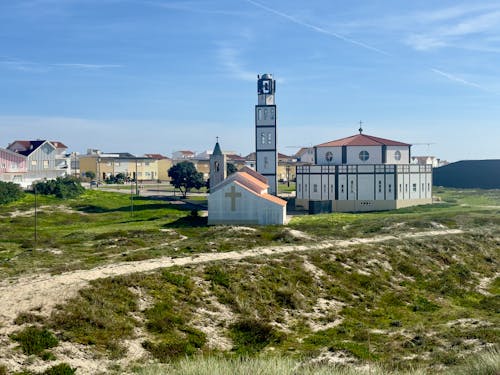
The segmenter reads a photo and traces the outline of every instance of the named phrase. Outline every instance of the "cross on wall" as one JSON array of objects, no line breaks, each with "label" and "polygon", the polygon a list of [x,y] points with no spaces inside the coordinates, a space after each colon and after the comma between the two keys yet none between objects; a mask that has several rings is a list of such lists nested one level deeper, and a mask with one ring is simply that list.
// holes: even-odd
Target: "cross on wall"
[{"label": "cross on wall", "polygon": [[225,193],[225,197],[227,197],[231,199],[231,211],[235,211],[236,209],[236,198],[240,198],[242,195],[241,193],[237,192],[236,191],[235,186],[231,186],[231,192],[227,192]]}]

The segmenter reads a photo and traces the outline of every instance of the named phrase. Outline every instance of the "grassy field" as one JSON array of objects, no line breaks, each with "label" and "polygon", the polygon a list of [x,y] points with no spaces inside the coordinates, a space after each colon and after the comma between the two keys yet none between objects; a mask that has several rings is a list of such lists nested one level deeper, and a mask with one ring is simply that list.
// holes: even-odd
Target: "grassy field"
[{"label": "grassy field", "polygon": [[[237,366],[233,358],[250,358],[240,373],[262,373],[291,374],[290,369],[304,366],[304,373],[351,374],[370,363],[374,373],[440,373],[461,373],[478,353],[490,351],[487,368],[495,368],[491,375],[500,372],[500,357],[491,349],[499,346],[500,281],[498,274],[500,239],[500,191],[436,189],[439,204],[378,213],[296,216],[287,227],[230,228],[206,226],[206,218],[196,216],[175,202],[138,198],[131,213],[128,195],[91,190],[78,199],[64,201],[39,196],[38,239],[34,244],[34,197],[29,195],[19,202],[0,207],[0,279],[40,272],[57,273],[123,261],[135,261],[167,255],[174,257],[194,256],[198,253],[232,251],[272,245],[314,244],[321,240],[363,238],[389,234],[394,235],[437,229],[463,229],[463,234],[391,241],[268,257],[249,258],[243,261],[216,262],[93,281],[74,298],[54,310],[50,316],[42,316],[35,311],[19,315],[15,322],[19,328],[12,341],[37,335],[89,348],[99,358],[107,359],[103,373],[122,373],[126,370],[141,374],[203,374],[208,372],[189,370],[179,358],[202,355],[195,366]],[[127,358],[130,348],[124,343],[137,339],[146,356],[166,365],[145,366],[137,364],[111,365]],[[31,354],[41,358],[57,357],[57,347],[49,346]],[[270,372],[255,370],[259,366],[283,369]],[[334,362],[345,367],[334,369],[320,366]]]}]

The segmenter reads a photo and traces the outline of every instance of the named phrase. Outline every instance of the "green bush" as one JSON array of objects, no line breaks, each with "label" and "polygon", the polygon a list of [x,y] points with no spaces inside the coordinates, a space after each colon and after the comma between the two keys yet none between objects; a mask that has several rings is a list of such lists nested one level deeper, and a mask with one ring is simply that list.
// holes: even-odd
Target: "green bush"
[{"label": "green bush", "polygon": [[276,331],[270,324],[261,322],[254,319],[244,319],[246,320],[241,320],[231,325],[230,328],[231,336],[236,346],[236,352],[243,354],[253,354],[258,352],[269,344],[274,343],[278,343],[282,341],[283,335]]},{"label": "green bush", "polygon": [[64,363],[61,363],[46,370],[41,374],[44,375],[72,375],[76,373],[76,368],[71,368],[68,364]]},{"label": "green bush", "polygon": [[12,202],[18,200],[24,196],[24,192],[19,185],[11,182],[6,182],[0,181],[0,204],[4,204]]},{"label": "green bush", "polygon": [[39,355],[46,349],[54,347],[58,345],[58,340],[51,332],[46,329],[42,329],[32,326],[23,330],[18,333],[11,335],[11,338],[19,343],[21,348],[24,353],[30,355],[34,354]]},{"label": "green bush", "polygon": [[74,198],[82,194],[85,190],[82,186],[79,180],[74,177],[70,176],[64,177],[59,177],[54,180],[45,181],[41,182],[37,182],[34,186],[35,192],[44,195],[54,195],[58,198],[65,199]]}]

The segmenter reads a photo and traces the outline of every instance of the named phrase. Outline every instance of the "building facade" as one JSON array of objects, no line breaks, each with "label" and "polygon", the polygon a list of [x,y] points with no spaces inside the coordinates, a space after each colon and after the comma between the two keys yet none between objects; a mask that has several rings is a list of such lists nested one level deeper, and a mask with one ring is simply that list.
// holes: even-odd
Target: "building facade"
[{"label": "building facade", "polygon": [[25,184],[25,176],[27,172],[27,157],[7,149],[0,148],[0,181],[17,183],[24,187]]},{"label": "building facade", "polygon": [[432,165],[418,165],[410,164],[410,151],[411,145],[404,143],[362,134],[362,128],[360,134],[330,142],[321,144],[314,147],[314,164],[297,166],[296,207],[307,209],[312,213],[337,211],[342,212],[375,211],[393,209],[422,204],[432,203]]}]

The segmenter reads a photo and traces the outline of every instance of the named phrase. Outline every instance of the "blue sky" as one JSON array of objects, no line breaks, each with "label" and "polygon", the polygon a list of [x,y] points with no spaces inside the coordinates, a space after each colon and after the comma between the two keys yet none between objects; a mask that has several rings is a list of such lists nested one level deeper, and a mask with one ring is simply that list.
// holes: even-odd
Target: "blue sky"
[{"label": "blue sky", "polygon": [[463,159],[500,158],[500,1],[436,1],[232,0],[177,1],[163,0],[0,0],[0,83],[2,90],[0,105],[0,146],[4,147],[14,139],[54,139],[66,143],[72,151],[84,152],[88,148],[98,148],[108,152],[161,153],[169,155],[180,148],[200,151],[213,148],[215,137],[219,135],[222,148],[246,154],[254,149],[254,106],[257,100],[256,74],[273,73],[277,81],[279,148],[282,153],[294,153],[299,146],[309,146],[355,134],[362,120],[365,133],[415,144],[413,154],[432,154],[451,161]]}]

